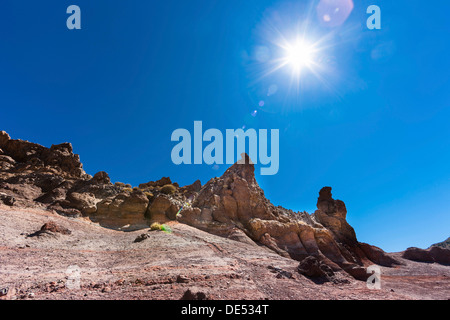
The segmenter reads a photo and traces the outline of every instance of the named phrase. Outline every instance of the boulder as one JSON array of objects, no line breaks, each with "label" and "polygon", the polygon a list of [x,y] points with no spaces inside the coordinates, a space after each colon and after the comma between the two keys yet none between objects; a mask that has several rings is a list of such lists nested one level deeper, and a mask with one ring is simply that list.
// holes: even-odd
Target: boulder
[{"label": "boulder", "polygon": [[326,282],[334,280],[335,274],[332,268],[327,265],[320,260],[317,256],[309,256],[301,261],[298,266],[297,269],[299,273],[311,278],[320,278]]},{"label": "boulder", "polygon": [[186,290],[180,300],[210,300],[208,293],[204,292],[202,289],[196,288],[191,288],[187,290]]},{"label": "boulder", "polygon": [[0,203],[2,203],[9,206],[13,206],[15,202],[16,201],[14,197],[6,194],[4,193],[0,193]]},{"label": "boulder", "polygon": [[32,234],[28,235],[28,237],[42,236],[44,234],[57,234],[57,233],[65,235],[70,235],[71,231],[68,229],[59,225],[52,221],[49,222],[44,224],[39,230]]}]

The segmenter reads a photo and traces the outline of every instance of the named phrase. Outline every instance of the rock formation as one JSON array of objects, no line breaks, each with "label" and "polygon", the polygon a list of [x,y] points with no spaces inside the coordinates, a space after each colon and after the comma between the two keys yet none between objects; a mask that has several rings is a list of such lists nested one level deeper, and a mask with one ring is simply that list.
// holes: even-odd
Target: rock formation
[{"label": "rock formation", "polygon": [[436,262],[437,263],[445,265],[450,265],[450,250],[443,248],[439,246],[432,246],[427,249],[422,249],[414,247],[407,248],[407,250],[402,254],[403,258],[410,260],[421,262],[432,263]]},{"label": "rock formation", "polygon": [[52,222],[45,223],[39,230],[32,234],[28,235],[28,237],[39,237],[45,234],[53,235],[58,233],[61,234],[66,235],[70,235],[71,233],[72,232],[68,229],[64,227],[60,226],[55,223],[51,221]]},{"label": "rock formation", "polygon": [[332,199],[331,186],[320,189],[316,211],[311,215],[305,212],[298,213],[272,204],[265,196],[255,179],[254,165],[246,154],[242,154],[242,160],[228,168],[221,177],[211,179],[203,187],[198,180],[191,185],[182,187],[167,177],[157,181],[144,183],[135,188],[121,183],[112,184],[107,172],[99,172],[92,177],[84,172],[78,155],[74,154],[71,144],[65,143],[48,148],[26,141],[12,139],[3,130],[0,134],[0,201],[8,205],[40,207],[55,211],[60,214],[74,217],[85,216],[105,227],[127,231],[146,228],[153,222],[178,221],[217,235],[254,245],[262,245],[282,256],[304,262],[298,267],[302,270],[314,268],[332,277],[332,273],[344,271],[356,278],[363,280],[369,277],[364,267],[374,263],[386,266],[392,266],[399,263],[380,249],[357,241],[355,231],[346,221],[347,210],[343,201]]},{"label": "rock formation", "polygon": [[315,257],[334,271],[345,271],[358,279],[365,280],[368,276],[363,266],[375,263],[387,266],[392,266],[399,263],[384,253],[381,249],[358,242],[353,228],[347,223],[346,218],[347,211],[343,202],[332,198],[330,187],[324,187],[319,193],[317,204],[318,210],[312,215],[305,213],[295,213],[281,207],[276,207],[265,198],[264,193],[255,180],[254,167],[247,155],[243,154],[245,164],[236,163],[232,166],[219,178],[212,179],[201,189],[193,202],[191,207],[182,211],[178,219],[182,222],[219,235],[226,236],[233,234],[238,230],[245,236],[257,243],[262,244],[281,255],[300,261],[311,256]]},{"label": "rock formation", "polygon": [[432,247],[440,247],[444,249],[450,249],[450,237],[448,238],[444,241],[437,243],[436,243],[429,247],[431,248]]}]

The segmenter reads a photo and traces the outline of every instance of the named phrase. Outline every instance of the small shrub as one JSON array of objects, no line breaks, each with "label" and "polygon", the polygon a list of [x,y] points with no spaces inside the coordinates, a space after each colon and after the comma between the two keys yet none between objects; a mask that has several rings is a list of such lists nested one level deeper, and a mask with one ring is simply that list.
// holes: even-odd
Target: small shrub
[{"label": "small shrub", "polygon": [[155,222],[151,224],[150,229],[151,231],[160,230],[161,230],[161,224],[157,222]]},{"label": "small shrub", "polygon": [[176,188],[175,186],[171,184],[167,184],[162,187],[160,191],[165,194],[171,194],[175,193],[177,189]]}]

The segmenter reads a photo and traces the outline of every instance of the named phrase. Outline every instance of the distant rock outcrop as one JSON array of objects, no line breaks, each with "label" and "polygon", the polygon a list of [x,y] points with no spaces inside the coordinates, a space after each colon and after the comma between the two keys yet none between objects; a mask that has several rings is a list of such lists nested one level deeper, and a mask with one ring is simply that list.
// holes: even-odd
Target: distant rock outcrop
[{"label": "distant rock outcrop", "polygon": [[445,249],[439,246],[432,246],[427,249],[422,249],[414,247],[408,248],[403,254],[403,258],[410,260],[421,262],[432,263],[436,262],[437,263],[445,265],[450,265],[450,249]]},{"label": "distant rock outcrop", "polygon": [[450,249],[450,237],[446,239],[446,240],[432,245],[430,248],[433,247],[439,247],[445,249]]}]

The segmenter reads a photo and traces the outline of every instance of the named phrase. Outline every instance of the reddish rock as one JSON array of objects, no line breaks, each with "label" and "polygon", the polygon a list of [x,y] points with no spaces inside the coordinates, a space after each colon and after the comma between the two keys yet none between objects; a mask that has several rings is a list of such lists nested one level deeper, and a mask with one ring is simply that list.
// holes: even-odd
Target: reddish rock
[{"label": "reddish rock", "polygon": [[52,221],[45,223],[39,230],[32,234],[28,235],[28,237],[31,237],[40,236],[44,234],[57,234],[57,233],[65,235],[70,235],[72,232],[68,229],[59,225]]},{"label": "reddish rock", "polygon": [[403,254],[403,258],[410,260],[422,262],[434,262],[434,260],[429,251],[427,250],[422,249],[414,247],[409,247]]},{"label": "reddish rock", "polygon": [[380,265],[388,267],[392,267],[396,265],[400,265],[401,263],[396,259],[392,257],[391,257],[387,254],[381,249],[375,246],[370,245],[365,243],[359,243],[359,246],[364,253],[368,259],[377,264]]},{"label": "reddish rock", "polygon": [[422,249],[414,247],[409,248],[402,254],[403,258],[410,260],[421,262],[432,263],[434,262],[445,265],[450,265],[450,250],[441,247],[433,246],[428,249]]}]

